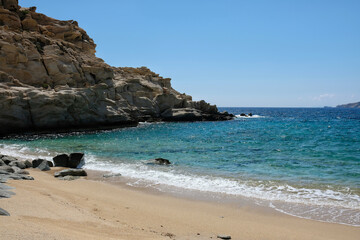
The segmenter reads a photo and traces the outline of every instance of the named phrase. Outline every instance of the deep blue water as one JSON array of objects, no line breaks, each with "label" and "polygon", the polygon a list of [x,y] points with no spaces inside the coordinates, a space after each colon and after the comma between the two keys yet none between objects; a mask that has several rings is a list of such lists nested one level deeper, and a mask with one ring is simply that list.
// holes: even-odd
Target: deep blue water
[{"label": "deep blue water", "polygon": [[[57,153],[82,151],[86,153],[87,168],[113,171],[151,186],[165,185],[187,189],[219,193],[257,199],[270,202],[271,206],[281,211],[300,216],[355,225],[360,225],[360,109],[314,108],[220,108],[236,115],[252,112],[253,117],[239,117],[232,121],[219,122],[169,123],[150,124],[144,123],[136,128],[121,129],[96,133],[40,136],[28,140],[20,139],[0,140],[0,152],[6,153],[20,151],[20,155],[34,154],[50,158],[48,154],[52,155]],[[145,161],[157,157],[167,158],[174,164],[170,167],[148,165]],[[306,205],[312,214],[303,214]]]}]

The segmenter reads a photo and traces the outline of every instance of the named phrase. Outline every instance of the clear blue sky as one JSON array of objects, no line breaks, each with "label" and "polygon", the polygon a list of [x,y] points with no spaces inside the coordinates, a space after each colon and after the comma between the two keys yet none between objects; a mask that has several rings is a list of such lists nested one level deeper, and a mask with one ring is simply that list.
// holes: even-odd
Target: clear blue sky
[{"label": "clear blue sky", "polygon": [[64,0],[60,1],[38,0],[20,0],[20,6],[37,6],[37,11],[58,19],[66,20],[73,19],[79,22],[80,27],[84,28],[97,44],[97,55],[113,66],[146,66],[165,77],[171,77],[173,88],[191,95],[197,100],[204,99],[219,106],[278,107],[312,107],[360,101],[360,0],[354,0],[225,0],[105,0],[101,1],[89,0]]}]

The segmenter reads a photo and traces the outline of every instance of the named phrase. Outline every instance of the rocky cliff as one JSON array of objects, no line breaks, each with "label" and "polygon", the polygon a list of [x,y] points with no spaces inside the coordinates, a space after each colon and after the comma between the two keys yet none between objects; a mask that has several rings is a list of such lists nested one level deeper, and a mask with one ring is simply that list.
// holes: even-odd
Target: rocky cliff
[{"label": "rocky cliff", "polygon": [[338,108],[360,108],[360,102],[354,102],[356,103],[352,103],[335,106]]},{"label": "rocky cliff", "polygon": [[135,124],[140,121],[184,121],[207,120],[226,120],[231,119],[231,115],[218,112],[217,107],[209,104],[204,101],[192,101],[191,95],[181,94],[172,88],[170,78],[164,78],[144,67],[136,68],[123,67],[117,68],[109,66],[101,59],[95,56],[96,45],[83,29],[79,27],[76,21],[60,21],[36,12],[36,7],[21,8],[16,0],[0,0],[0,134],[6,134],[26,131],[114,127]]}]

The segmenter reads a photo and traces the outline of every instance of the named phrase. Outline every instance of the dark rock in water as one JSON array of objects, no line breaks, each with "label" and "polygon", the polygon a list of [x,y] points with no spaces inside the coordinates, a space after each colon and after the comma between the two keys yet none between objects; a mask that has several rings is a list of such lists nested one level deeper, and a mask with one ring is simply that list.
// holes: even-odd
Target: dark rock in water
[{"label": "dark rock in water", "polygon": [[0,166],[2,166],[6,165],[5,162],[0,159]]},{"label": "dark rock in water", "polygon": [[32,168],[33,166],[32,164],[29,160],[25,160],[24,163],[26,166],[26,168]]},{"label": "dark rock in water", "polygon": [[78,176],[73,176],[67,175],[69,176],[59,177],[57,178],[60,180],[70,181],[75,180],[81,178]]},{"label": "dark rock in water", "polygon": [[58,155],[53,158],[54,163],[55,167],[68,167],[69,165],[69,156],[66,154],[60,154],[62,155]]},{"label": "dark rock in water", "polygon": [[248,116],[244,113],[241,113],[240,116]]},{"label": "dark rock in water", "polygon": [[68,167],[72,168],[76,168],[80,167],[84,165],[84,153],[71,153],[69,157],[68,166]]},{"label": "dark rock in water", "polygon": [[1,208],[0,209],[0,216],[10,216],[10,214],[5,210]]},{"label": "dark rock in water", "polygon": [[56,177],[75,176],[87,176],[87,174],[85,170],[81,169],[67,169],[57,172],[55,172],[54,175]]},{"label": "dark rock in water", "polygon": [[49,161],[44,160],[46,161],[42,161],[36,168],[40,169],[42,171],[49,171],[50,169],[48,162]]},{"label": "dark rock in water", "polygon": [[10,156],[4,155],[3,155],[1,159],[4,163],[8,165],[10,162],[14,161],[18,161],[18,159]]},{"label": "dark rock in water", "polygon": [[248,116],[252,117],[254,115],[251,113],[249,113]]},{"label": "dark rock in water", "polygon": [[10,173],[14,173],[15,172],[13,168],[9,166],[2,166],[1,165],[0,170]]},{"label": "dark rock in water", "polygon": [[26,168],[26,164],[24,162],[20,161],[13,161],[8,164],[10,166],[15,166],[21,169],[25,169]]},{"label": "dark rock in water", "polygon": [[172,163],[169,161],[169,160],[161,158],[157,158],[153,160],[155,160],[155,163],[162,165],[168,165]]},{"label": "dark rock in water", "polygon": [[107,174],[103,174],[103,177],[106,178],[114,177],[123,176],[119,173],[109,173]]},{"label": "dark rock in water", "polygon": [[231,236],[222,235],[218,235],[217,238],[222,239],[226,239],[224,240],[231,239]]}]

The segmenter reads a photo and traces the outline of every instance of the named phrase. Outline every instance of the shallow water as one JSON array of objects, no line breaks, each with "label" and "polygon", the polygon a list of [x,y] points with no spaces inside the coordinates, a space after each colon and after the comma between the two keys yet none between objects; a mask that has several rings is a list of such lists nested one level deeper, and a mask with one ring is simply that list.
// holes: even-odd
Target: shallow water
[{"label": "shallow water", "polygon": [[[26,140],[22,138],[0,140],[0,152],[24,157],[30,154],[49,158],[56,153],[81,151],[86,153],[86,168],[119,172],[124,176],[134,179],[132,185],[153,187],[165,191],[170,187],[214,193],[255,199],[257,203],[269,206],[282,212],[297,216],[325,221],[341,223],[360,226],[360,109],[270,108],[222,108],[238,116],[235,120],[223,122],[167,123],[148,124],[143,122],[139,127],[83,134],[77,133],[62,135],[35,136]],[[173,162],[173,166],[156,166],[147,164],[146,160],[152,159],[158,157],[168,158]],[[239,114],[252,112],[253,117],[240,117]]]}]

